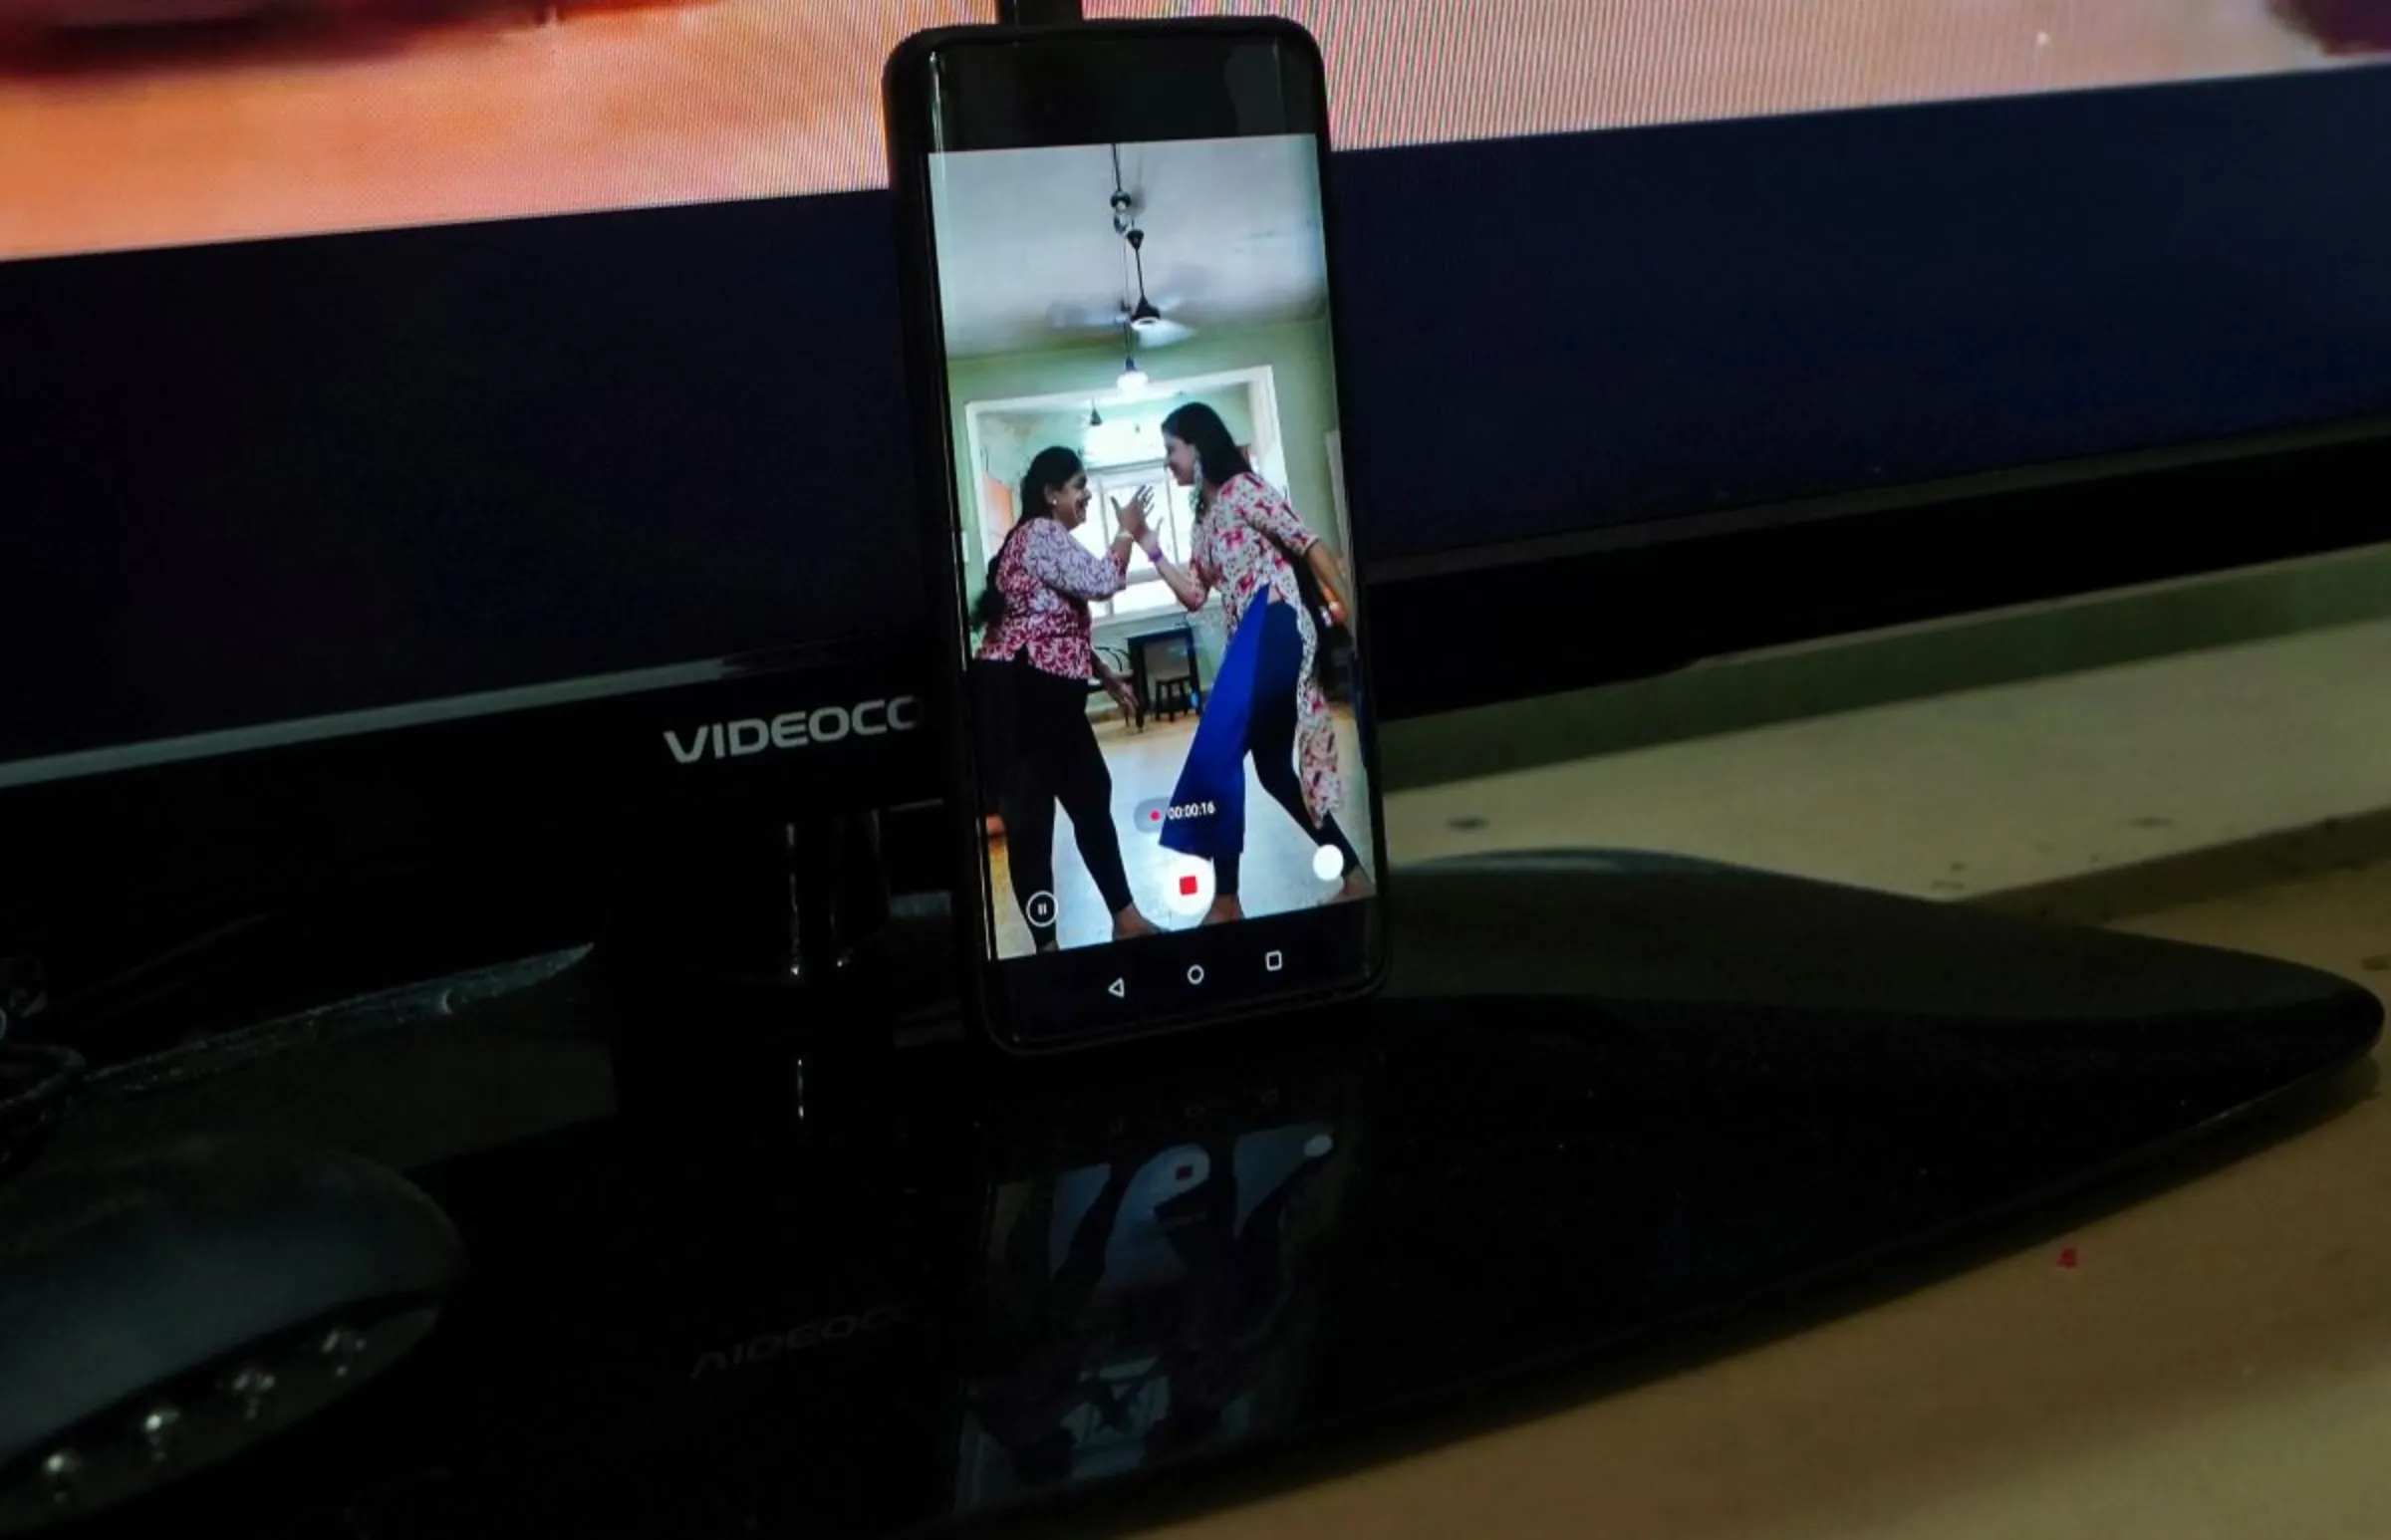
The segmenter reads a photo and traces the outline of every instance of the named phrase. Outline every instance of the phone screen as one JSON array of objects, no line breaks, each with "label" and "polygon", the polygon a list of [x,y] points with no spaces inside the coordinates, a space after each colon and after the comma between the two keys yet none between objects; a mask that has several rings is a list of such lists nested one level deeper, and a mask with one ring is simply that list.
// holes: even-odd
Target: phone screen
[{"label": "phone screen", "polygon": [[927,195],[952,482],[953,637],[977,804],[983,1002],[1023,1044],[1105,1035],[1356,985],[1374,971],[1380,833],[1337,379],[1316,54],[1277,31],[1104,27],[1076,40],[956,42],[928,58]]}]

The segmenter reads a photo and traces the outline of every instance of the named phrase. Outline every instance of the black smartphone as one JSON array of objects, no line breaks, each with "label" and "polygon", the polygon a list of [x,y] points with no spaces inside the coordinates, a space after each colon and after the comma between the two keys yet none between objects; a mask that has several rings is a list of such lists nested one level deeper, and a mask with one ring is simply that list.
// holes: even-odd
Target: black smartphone
[{"label": "black smartphone", "polygon": [[998,1043],[1024,1050],[1072,1046],[1367,991],[1384,972],[1383,844],[1363,606],[1347,514],[1322,69],[1316,44],[1291,23],[1241,19],[931,31],[900,46],[884,79],[894,187],[900,212],[927,560],[933,590],[955,847],[973,877],[957,887],[968,1007]]}]

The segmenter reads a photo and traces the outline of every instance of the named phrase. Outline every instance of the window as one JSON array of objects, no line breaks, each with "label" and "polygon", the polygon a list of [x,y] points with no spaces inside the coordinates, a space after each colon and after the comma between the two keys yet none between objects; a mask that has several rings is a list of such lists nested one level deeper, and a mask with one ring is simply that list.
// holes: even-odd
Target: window
[{"label": "window", "polygon": [[[1173,485],[1165,463],[1158,461],[1088,469],[1093,495],[1088,517],[1074,533],[1083,546],[1100,556],[1106,553],[1116,528],[1113,512],[1116,503],[1125,504],[1142,487],[1150,491],[1150,520],[1169,559],[1185,565],[1190,548],[1194,515],[1190,493]],[[1184,614],[1183,607],[1141,551],[1132,551],[1127,588],[1109,601],[1098,601],[1090,607],[1097,618],[1126,617],[1154,613]]]}]

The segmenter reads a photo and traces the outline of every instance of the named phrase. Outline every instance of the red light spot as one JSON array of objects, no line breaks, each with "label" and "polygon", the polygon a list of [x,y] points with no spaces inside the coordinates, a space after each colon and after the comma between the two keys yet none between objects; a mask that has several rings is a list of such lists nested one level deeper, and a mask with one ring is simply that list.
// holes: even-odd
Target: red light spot
[{"label": "red light spot", "polygon": [[2078,1253],[2077,1248],[2071,1246],[2061,1250],[2058,1254],[2056,1261],[2058,1266],[2065,1269],[2075,1269],[2078,1265]]},{"label": "red light spot", "polygon": [[1161,809],[1151,810],[1149,817],[1152,822],[1162,822],[1164,815]]},{"label": "red light spot", "polygon": [[1179,891],[1182,896],[1192,898],[1197,894],[1198,888],[1198,879],[1193,875],[1187,875],[1180,878],[1179,883]]}]

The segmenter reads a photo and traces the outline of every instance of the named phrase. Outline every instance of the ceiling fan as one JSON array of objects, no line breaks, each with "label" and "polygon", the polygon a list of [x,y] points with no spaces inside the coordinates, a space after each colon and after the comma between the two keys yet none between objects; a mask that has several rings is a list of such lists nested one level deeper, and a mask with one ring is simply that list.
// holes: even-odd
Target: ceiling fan
[{"label": "ceiling fan", "polygon": [[1193,338],[1196,329],[1171,318],[1185,301],[1175,296],[1156,300],[1149,295],[1143,263],[1147,234],[1137,222],[1135,198],[1124,187],[1118,145],[1113,147],[1114,187],[1109,202],[1112,227],[1128,254],[1126,277],[1134,284],[1135,301],[1125,298],[1116,305],[1095,307],[1058,304],[1049,310],[1049,324],[1057,329],[1082,331],[1126,329],[1136,347],[1166,347]]}]

